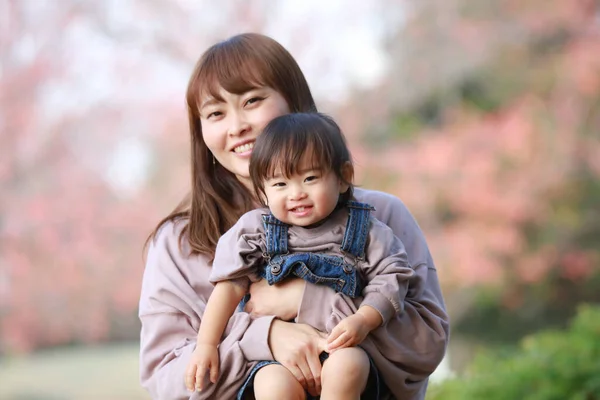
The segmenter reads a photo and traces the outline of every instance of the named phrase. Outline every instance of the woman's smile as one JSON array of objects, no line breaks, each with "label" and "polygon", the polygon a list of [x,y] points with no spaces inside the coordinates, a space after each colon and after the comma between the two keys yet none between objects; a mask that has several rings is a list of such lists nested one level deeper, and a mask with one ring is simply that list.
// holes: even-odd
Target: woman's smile
[{"label": "woman's smile", "polygon": [[235,174],[240,181],[251,186],[249,182],[249,160],[257,137],[268,123],[276,117],[289,113],[289,107],[286,101],[280,93],[269,87],[258,87],[241,94],[231,93],[221,88],[218,98],[209,96],[204,99],[200,110],[202,133],[205,143],[217,162],[223,167]]},{"label": "woman's smile", "polygon": [[249,156],[251,153],[254,146],[254,141],[250,142],[238,145],[233,149],[234,153],[239,154],[237,155]]}]

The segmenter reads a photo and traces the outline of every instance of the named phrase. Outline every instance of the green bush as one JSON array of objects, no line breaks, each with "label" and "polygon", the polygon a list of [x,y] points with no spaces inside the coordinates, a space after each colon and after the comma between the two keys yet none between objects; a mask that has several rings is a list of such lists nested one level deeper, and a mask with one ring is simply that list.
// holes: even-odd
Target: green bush
[{"label": "green bush", "polygon": [[583,305],[578,308],[577,315],[566,331],[545,331],[534,334],[523,339],[517,349],[488,351],[479,354],[463,377],[452,379],[437,385],[431,385],[426,400],[513,400],[595,400],[600,399],[600,306]]}]

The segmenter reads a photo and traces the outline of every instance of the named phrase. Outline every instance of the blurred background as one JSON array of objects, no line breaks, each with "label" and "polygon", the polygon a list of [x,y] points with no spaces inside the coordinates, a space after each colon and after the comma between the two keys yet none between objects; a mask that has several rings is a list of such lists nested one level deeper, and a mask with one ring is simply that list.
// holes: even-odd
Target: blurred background
[{"label": "blurred background", "polygon": [[321,110],[334,116],[344,129],[356,159],[360,186],[392,192],[405,202],[425,232],[439,272],[452,322],[452,336],[448,354],[430,386],[428,399],[600,399],[600,3],[593,0],[297,1],[105,0],[0,0],[0,399],[149,399],[138,383],[138,300],[143,269],[142,246],[148,234],[187,192],[189,176],[188,134],[184,98],[187,81],[197,58],[211,43],[248,30],[268,34],[284,45],[300,63]]}]

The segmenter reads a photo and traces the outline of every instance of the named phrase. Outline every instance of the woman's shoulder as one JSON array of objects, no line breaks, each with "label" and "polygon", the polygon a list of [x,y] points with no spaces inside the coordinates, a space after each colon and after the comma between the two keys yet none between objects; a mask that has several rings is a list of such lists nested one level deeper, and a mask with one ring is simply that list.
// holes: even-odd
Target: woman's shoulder
[{"label": "woman's shoulder", "polygon": [[397,197],[388,193],[373,190],[357,189],[355,193],[355,198],[359,201],[367,203],[375,207],[375,211],[373,211],[371,215],[390,227],[401,240],[405,241],[405,235],[421,236],[422,232],[414,217],[405,204]]},{"label": "woman's shoulder", "polygon": [[154,234],[150,239],[148,245],[149,243],[149,250],[170,247],[173,245],[180,246],[180,243],[184,247],[189,248],[185,239],[186,235],[184,231],[188,224],[188,218],[178,218],[180,219],[169,220],[164,222],[159,226]]},{"label": "woman's shoulder", "polygon": [[407,207],[405,205],[399,198],[392,194],[380,191],[360,188],[354,188],[354,197],[360,202],[367,203],[375,207],[377,214],[388,214],[389,212],[407,211]]},{"label": "woman's shoulder", "polygon": [[212,290],[212,286],[207,279],[210,274],[210,264],[208,259],[205,255],[192,254],[185,230],[188,220],[183,218],[164,222],[158,229],[156,233],[149,243],[145,261],[145,265],[140,304],[140,315],[161,312],[183,312],[189,316],[196,315],[195,305],[206,300]]}]

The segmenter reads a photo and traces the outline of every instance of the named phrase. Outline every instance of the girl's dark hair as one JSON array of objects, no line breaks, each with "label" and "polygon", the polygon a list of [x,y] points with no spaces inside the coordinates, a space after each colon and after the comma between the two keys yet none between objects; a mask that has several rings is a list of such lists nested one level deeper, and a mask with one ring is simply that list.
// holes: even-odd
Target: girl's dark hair
[{"label": "girl's dark hair", "polygon": [[233,225],[242,214],[252,209],[255,204],[255,196],[246,189],[232,173],[219,164],[214,164],[212,155],[204,142],[201,126],[199,109],[201,99],[206,93],[220,100],[219,90],[221,87],[230,93],[241,94],[258,87],[266,86],[275,90],[283,96],[291,112],[316,112],[316,106],[305,78],[297,63],[288,51],[280,44],[268,36],[252,33],[247,33],[234,36],[211,47],[201,56],[192,73],[187,90],[187,105],[190,130],[191,148],[191,191],[171,213],[161,221],[150,235],[146,243],[155,236],[164,222],[184,219],[187,223],[181,233],[180,240],[186,237],[193,253],[207,255],[212,259],[219,237]]},{"label": "girl's dark hair", "polygon": [[344,166],[348,163],[352,165],[351,155],[343,135],[339,127],[331,117],[320,113],[294,113],[281,116],[274,119],[268,124],[256,141],[250,159],[250,174],[256,193],[264,200],[266,196],[264,182],[274,176],[276,170],[280,171],[285,177],[289,177],[299,172],[304,154],[309,154],[311,165],[316,169],[325,172],[331,171],[343,182],[349,185],[349,189],[340,197],[340,201],[344,202],[352,199],[353,189],[352,182],[347,181],[344,175]]}]

